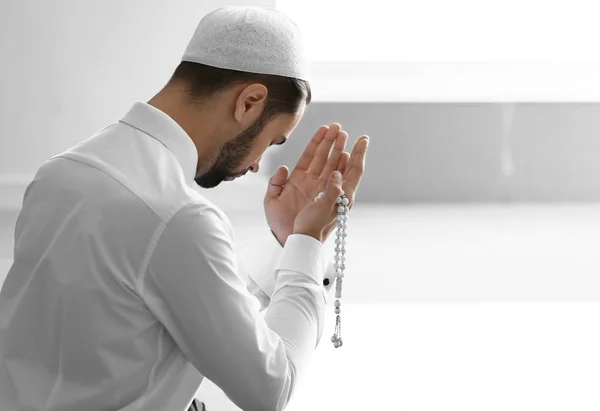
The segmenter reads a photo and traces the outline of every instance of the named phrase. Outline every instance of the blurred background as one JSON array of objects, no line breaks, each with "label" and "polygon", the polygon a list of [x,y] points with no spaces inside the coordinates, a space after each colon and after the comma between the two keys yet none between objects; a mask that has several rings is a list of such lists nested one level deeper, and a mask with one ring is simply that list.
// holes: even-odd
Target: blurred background
[{"label": "blurred background", "polygon": [[[600,36],[592,1],[489,0],[305,1],[142,0],[87,2],[72,0],[8,0],[0,3],[0,284],[12,262],[14,226],[26,186],[42,162],[122,117],[135,101],[147,101],[168,81],[202,15],[222,5],[252,5],[278,8],[296,21],[303,30],[312,59],[313,102],[287,144],[268,149],[259,173],[201,192],[225,210],[233,222],[240,249],[260,230],[268,230],[261,205],[268,178],[281,163],[291,169],[318,126],[338,121],[350,135],[349,147],[364,133],[371,137],[365,172],[349,222],[347,280],[344,284],[344,348],[335,351],[328,340],[333,331],[333,307],[328,307],[328,326],[309,370],[288,409],[295,411],[326,408],[406,410],[600,410],[600,333],[597,326],[600,315],[600,160],[600,56],[595,43]],[[213,410],[238,410],[208,379],[197,394]]]}]

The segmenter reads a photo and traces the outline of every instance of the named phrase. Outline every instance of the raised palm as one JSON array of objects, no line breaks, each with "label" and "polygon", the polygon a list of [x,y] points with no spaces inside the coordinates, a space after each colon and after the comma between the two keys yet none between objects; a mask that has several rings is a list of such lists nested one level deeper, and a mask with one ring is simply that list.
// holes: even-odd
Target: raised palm
[{"label": "raised palm", "polygon": [[[368,137],[364,136],[357,141],[351,154],[344,152],[348,136],[338,123],[334,123],[330,127],[324,126],[320,127],[310,141],[291,174],[285,166],[280,166],[269,182],[269,186],[264,201],[265,212],[269,226],[282,245],[293,231],[295,218],[302,209],[311,202],[318,193],[325,190],[327,180],[333,171],[337,170],[342,173],[342,187],[350,202],[350,208],[354,203],[355,192],[364,172],[364,162],[368,144]],[[326,229],[326,235],[330,232],[335,223]]]}]

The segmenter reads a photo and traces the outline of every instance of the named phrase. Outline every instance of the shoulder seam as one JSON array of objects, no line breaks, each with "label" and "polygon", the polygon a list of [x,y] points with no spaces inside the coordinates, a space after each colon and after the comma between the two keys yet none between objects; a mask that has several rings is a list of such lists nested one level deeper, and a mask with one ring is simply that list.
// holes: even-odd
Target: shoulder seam
[{"label": "shoulder seam", "polygon": [[[139,295],[143,298],[144,291],[143,287],[144,281],[148,268],[151,259],[158,243],[167,226],[175,216],[189,206],[196,204],[193,199],[186,199],[173,208],[173,209],[165,219],[161,221],[161,222],[154,232],[144,254],[144,256],[135,280],[136,282],[135,287]],[[223,226],[225,232],[230,236],[230,233],[214,205],[211,205],[207,208],[212,211]]]},{"label": "shoulder seam", "polygon": [[189,199],[185,199],[170,212],[166,218],[161,219],[160,223],[155,230],[149,242],[135,279],[135,287],[139,295],[143,296],[143,281],[145,277],[150,260],[163,233],[167,225],[175,215],[193,203],[193,200]]}]

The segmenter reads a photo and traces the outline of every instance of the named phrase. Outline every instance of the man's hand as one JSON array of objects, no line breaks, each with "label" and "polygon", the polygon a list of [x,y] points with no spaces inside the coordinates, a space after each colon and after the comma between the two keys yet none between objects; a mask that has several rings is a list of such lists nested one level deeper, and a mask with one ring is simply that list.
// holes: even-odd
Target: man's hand
[{"label": "man's hand", "polygon": [[[366,152],[368,145],[368,136],[362,136],[355,145],[351,154],[344,152],[348,136],[338,123],[333,123],[330,127],[324,126],[320,127],[310,141],[290,175],[286,166],[280,166],[270,180],[264,202],[266,216],[269,226],[281,244],[284,245],[287,238],[293,231],[294,221],[299,212],[308,204],[313,201],[315,196],[320,192],[325,190],[327,180],[333,171],[338,170],[342,175],[342,188],[350,202],[348,207],[352,208],[355,198],[355,193],[364,172]],[[335,226],[335,222],[324,232],[323,239],[327,236]],[[329,156],[332,145],[334,149]]]}]

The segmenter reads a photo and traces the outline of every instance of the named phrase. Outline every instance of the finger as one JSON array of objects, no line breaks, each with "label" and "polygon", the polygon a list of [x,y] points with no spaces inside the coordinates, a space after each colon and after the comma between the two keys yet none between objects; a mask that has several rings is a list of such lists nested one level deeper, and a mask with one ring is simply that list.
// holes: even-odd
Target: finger
[{"label": "finger", "polygon": [[288,177],[289,171],[286,166],[280,166],[275,173],[269,180],[267,191],[265,197],[265,201],[269,199],[275,198],[279,196],[283,190],[283,186],[286,182]]},{"label": "finger", "polygon": [[320,177],[326,162],[329,157],[329,154],[332,146],[336,139],[338,134],[341,130],[341,126],[337,123],[333,123],[329,128],[324,138],[319,145],[313,158],[309,169],[310,173],[317,178]]},{"label": "finger", "polygon": [[[327,207],[331,208],[332,214],[335,210],[334,205],[338,197],[342,191],[342,175],[337,171],[332,172],[327,181],[326,189],[321,199]],[[336,179],[337,176],[340,179]]]},{"label": "finger", "polygon": [[344,151],[341,155],[336,169],[343,175],[345,174],[345,171],[350,158],[350,153]]},{"label": "finger", "polygon": [[316,132],[309,143],[306,147],[302,155],[296,164],[295,169],[304,171],[308,171],[308,170],[319,145],[323,139],[327,132],[329,128],[323,124]]},{"label": "finger", "polygon": [[351,198],[358,187],[362,176],[364,174],[366,153],[368,148],[369,140],[368,136],[362,136],[355,145],[351,154],[349,162],[345,170],[344,181],[344,190],[346,195]]},{"label": "finger", "polygon": [[336,170],[341,156],[345,149],[348,137],[348,133],[344,131],[340,131],[337,136],[334,145],[332,152],[320,176],[321,179],[325,180],[332,172]]}]

